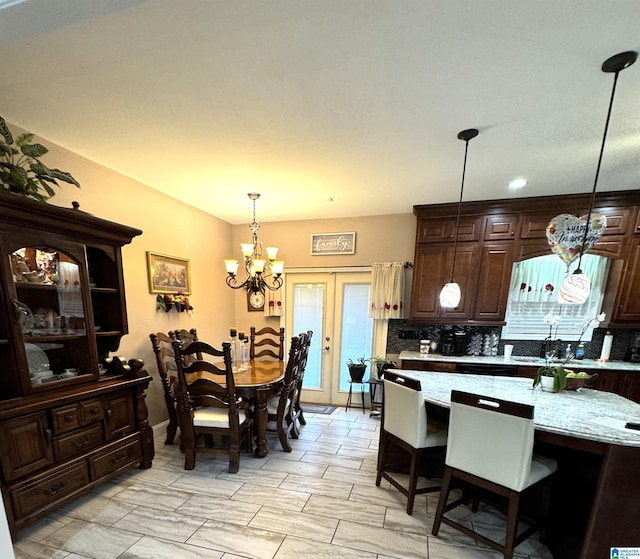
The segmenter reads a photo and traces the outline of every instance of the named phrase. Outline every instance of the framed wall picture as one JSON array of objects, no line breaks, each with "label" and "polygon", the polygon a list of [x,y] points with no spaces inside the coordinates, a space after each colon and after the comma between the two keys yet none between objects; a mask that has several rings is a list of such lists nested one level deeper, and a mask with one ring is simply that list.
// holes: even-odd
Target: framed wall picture
[{"label": "framed wall picture", "polygon": [[191,285],[190,262],[188,259],[159,254],[147,251],[147,261],[149,285],[149,289],[150,293],[181,293],[187,295],[191,295]]},{"label": "framed wall picture", "polygon": [[341,232],[339,233],[323,233],[311,234],[311,255],[328,255],[355,254],[355,248],[356,232]]}]

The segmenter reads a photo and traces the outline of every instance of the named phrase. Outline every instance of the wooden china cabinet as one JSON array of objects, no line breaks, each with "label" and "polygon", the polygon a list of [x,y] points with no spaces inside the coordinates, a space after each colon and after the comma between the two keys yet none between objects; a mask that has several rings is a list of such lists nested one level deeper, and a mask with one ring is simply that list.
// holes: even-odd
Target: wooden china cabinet
[{"label": "wooden china cabinet", "polygon": [[121,337],[128,333],[121,249],[143,231],[94,217],[80,210],[75,203],[73,209],[61,208],[0,191],[0,482],[4,504],[12,534],[24,526],[131,467],[150,468],[154,453],[152,431],[149,425],[145,397],[150,378],[141,360],[110,356],[118,349]]}]

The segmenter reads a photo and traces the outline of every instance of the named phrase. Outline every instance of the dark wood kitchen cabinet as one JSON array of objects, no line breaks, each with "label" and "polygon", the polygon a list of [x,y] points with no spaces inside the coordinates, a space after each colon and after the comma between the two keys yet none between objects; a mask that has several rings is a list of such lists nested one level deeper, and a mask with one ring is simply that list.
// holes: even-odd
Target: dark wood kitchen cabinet
[{"label": "dark wood kitchen cabinet", "polygon": [[[425,320],[456,320],[465,319],[471,316],[473,302],[470,285],[477,271],[477,262],[478,245],[474,242],[464,242],[457,245],[457,254],[455,263],[454,278],[460,285],[462,293],[460,304],[454,309],[443,309],[439,303],[439,294],[444,284],[450,281],[453,252],[453,243],[440,243],[424,244],[417,247],[415,256],[413,276],[414,280],[414,289],[411,300],[411,316]],[[420,288],[416,290],[416,281]]]},{"label": "dark wood kitchen cabinet", "polygon": [[612,322],[622,324],[627,323],[640,324],[640,233],[636,233],[632,238],[626,260],[626,265],[623,272],[616,300],[613,311]]},{"label": "dark wood kitchen cabinet", "polygon": [[152,432],[144,397],[150,378],[140,359],[126,360],[109,355],[118,349],[122,336],[128,333],[121,248],[142,232],[137,229],[97,218],[75,208],[66,209],[0,191],[0,437],[0,485],[11,532],[15,531],[131,467],[150,468],[154,453]]},{"label": "dark wood kitchen cabinet", "polygon": [[[450,269],[458,204],[444,204],[414,206],[417,224],[414,265],[409,320],[422,323],[475,324],[498,325],[504,322],[512,264],[525,259],[552,253],[546,237],[546,226],[555,216],[564,213],[580,216],[588,214],[590,195],[582,194],[462,203],[455,278],[461,287],[462,297],[457,309],[440,309],[438,295],[443,285],[450,280]],[[607,217],[607,226],[603,235],[590,252],[610,258],[611,268],[603,308],[610,319],[607,327],[640,327],[640,268],[640,190],[597,194],[594,209]]]},{"label": "dark wood kitchen cabinet", "polygon": [[481,256],[478,274],[477,292],[474,308],[473,319],[477,321],[489,321],[500,322],[504,321],[509,290],[513,259],[512,255],[514,247],[512,242],[485,242],[481,250]]}]

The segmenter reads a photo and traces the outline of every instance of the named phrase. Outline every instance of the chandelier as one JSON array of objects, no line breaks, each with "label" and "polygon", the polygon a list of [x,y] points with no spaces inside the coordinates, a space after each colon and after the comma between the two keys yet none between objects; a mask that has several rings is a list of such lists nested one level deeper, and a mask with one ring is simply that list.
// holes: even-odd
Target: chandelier
[{"label": "chandelier", "polygon": [[280,288],[283,284],[282,274],[284,270],[284,261],[277,260],[278,247],[266,247],[267,259],[262,258],[262,245],[257,237],[260,226],[256,221],[256,200],[260,197],[260,193],[248,193],[247,195],[253,202],[253,220],[249,227],[251,231],[251,243],[241,243],[241,246],[247,277],[242,283],[238,283],[237,275],[239,264],[237,260],[231,259],[224,260],[227,273],[226,284],[233,289],[243,288],[252,293],[263,292],[267,289],[274,291]]}]

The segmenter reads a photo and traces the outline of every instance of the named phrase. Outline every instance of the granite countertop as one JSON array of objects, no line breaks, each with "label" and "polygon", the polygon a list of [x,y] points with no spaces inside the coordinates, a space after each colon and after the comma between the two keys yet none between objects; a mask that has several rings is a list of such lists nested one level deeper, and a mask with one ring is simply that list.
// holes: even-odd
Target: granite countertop
[{"label": "granite countertop", "polygon": [[452,373],[444,374],[436,372],[401,370],[400,374],[419,379],[425,396],[425,400],[441,406],[450,407],[450,395],[452,389],[483,395],[490,395],[501,399],[518,402],[535,406],[534,421],[537,429],[548,432],[611,444],[640,447],[640,431],[624,428],[625,422],[640,422],[640,405],[616,394],[583,388],[576,391],[564,391],[557,393],[543,391],[540,387],[533,389],[531,379]]},{"label": "granite countertop", "polygon": [[[535,357],[525,356],[517,356],[513,355],[510,359],[506,359],[502,356],[491,357],[487,356],[477,356],[465,355],[461,356],[443,355],[435,353],[423,354],[416,351],[402,351],[399,356],[399,360],[404,360],[462,363],[506,365],[539,367],[544,364],[544,359]],[[598,360],[587,359],[581,360],[572,359],[566,364],[567,368],[579,371],[582,370],[602,370],[625,371],[633,371],[640,372],[640,363],[633,363],[622,361],[608,361],[602,362]]]}]

